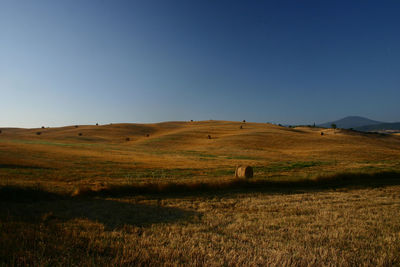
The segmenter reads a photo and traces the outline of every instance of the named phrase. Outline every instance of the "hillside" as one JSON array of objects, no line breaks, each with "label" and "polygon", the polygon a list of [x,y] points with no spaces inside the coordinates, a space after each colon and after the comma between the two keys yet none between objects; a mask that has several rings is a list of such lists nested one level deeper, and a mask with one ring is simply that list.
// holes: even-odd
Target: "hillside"
[{"label": "hillside", "polygon": [[[9,174],[4,175],[24,183],[33,183],[34,179],[28,178],[39,173],[48,181],[48,185],[55,184],[64,188],[71,188],[78,184],[91,184],[99,182],[118,183],[128,180],[132,182],[157,181],[162,182],[170,180],[183,181],[189,178],[211,181],[232,179],[235,166],[241,164],[248,164],[256,167],[257,177],[261,179],[268,177],[288,177],[292,175],[315,175],[323,173],[336,173],[338,168],[343,171],[367,168],[373,162],[380,162],[381,168],[391,168],[400,154],[400,137],[358,133],[351,131],[302,127],[288,128],[270,124],[221,121],[202,121],[198,122],[169,122],[154,124],[118,124],[98,126],[73,126],[57,128],[33,129],[3,129],[0,135],[0,166],[11,166]],[[25,172],[14,172],[15,168]],[[165,179],[155,179],[163,176]]]},{"label": "hillside", "polygon": [[362,131],[366,131],[364,132],[371,131],[383,131],[392,130],[396,130],[400,131],[400,122],[396,122],[398,123],[383,123],[379,124],[356,127],[355,130]]},{"label": "hillside", "polygon": [[319,124],[320,127],[323,127],[330,128],[332,124],[336,124],[337,128],[349,129],[363,126],[379,124],[384,123],[382,122],[376,121],[366,118],[358,116],[349,116],[335,121]]}]

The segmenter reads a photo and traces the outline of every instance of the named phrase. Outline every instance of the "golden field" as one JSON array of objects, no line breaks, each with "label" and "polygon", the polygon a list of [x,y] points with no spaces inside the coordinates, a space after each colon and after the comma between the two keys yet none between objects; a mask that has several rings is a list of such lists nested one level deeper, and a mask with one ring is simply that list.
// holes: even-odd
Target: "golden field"
[{"label": "golden field", "polygon": [[[270,124],[220,121],[170,122],[154,124],[118,124],[29,129],[2,128],[0,135],[0,265],[64,266],[69,265],[146,265],[161,266],[191,265],[200,266],[243,265],[352,266],[356,265],[387,266],[400,265],[400,136],[362,133],[347,130],[306,127],[287,128]],[[233,178],[236,165],[252,165],[255,177],[248,181],[238,181]]]}]

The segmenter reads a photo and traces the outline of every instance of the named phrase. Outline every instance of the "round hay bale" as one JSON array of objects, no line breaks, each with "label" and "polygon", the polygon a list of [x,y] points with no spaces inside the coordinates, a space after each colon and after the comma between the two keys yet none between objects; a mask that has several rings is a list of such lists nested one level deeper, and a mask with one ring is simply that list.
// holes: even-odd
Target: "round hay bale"
[{"label": "round hay bale", "polygon": [[209,136],[208,134],[208,139],[212,139],[210,134]]},{"label": "round hay bale", "polygon": [[235,176],[237,178],[246,178],[246,179],[254,177],[253,176],[253,168],[250,166],[238,166],[236,167]]},{"label": "round hay bale", "polygon": [[124,140],[129,141],[130,141],[130,138],[128,137]]},{"label": "round hay bale", "polygon": [[324,132],[321,132],[321,136],[325,135],[324,134]]},{"label": "round hay bale", "polygon": [[82,133],[78,133],[79,136],[82,136]]}]

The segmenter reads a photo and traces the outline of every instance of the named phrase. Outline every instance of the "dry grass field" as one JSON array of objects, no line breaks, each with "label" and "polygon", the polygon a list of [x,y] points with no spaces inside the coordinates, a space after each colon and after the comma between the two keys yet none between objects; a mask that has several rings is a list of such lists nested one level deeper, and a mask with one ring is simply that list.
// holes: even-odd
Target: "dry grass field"
[{"label": "dry grass field", "polygon": [[[269,124],[220,121],[197,122],[170,122],[154,124],[121,124],[29,129],[2,128],[0,135],[0,265],[21,266],[66,266],[73,265],[96,266],[136,265],[169,266],[184,265],[205,266],[245,265],[348,266],[400,266],[400,136],[362,133],[347,130],[306,127],[287,128]],[[236,165],[252,165],[255,177],[247,181],[234,179]]]}]

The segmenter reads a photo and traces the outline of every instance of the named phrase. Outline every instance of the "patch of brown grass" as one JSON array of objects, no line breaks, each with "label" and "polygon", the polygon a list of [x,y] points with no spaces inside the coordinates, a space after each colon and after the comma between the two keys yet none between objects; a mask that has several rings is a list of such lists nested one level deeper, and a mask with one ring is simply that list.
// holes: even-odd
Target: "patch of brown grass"
[{"label": "patch of brown grass", "polygon": [[[41,198],[28,204],[11,201],[0,201],[0,265],[84,265],[88,266],[143,265],[157,266],[168,265],[214,266],[219,265],[247,266],[260,265],[280,266],[287,265],[382,266],[395,266],[400,264],[400,237],[399,233],[400,217],[400,186],[387,186],[378,188],[348,189],[298,192],[294,193],[276,192],[272,194],[268,192],[200,195],[165,198],[162,194],[156,197],[140,195],[128,198],[108,199],[98,199],[65,198],[51,199]],[[182,211],[191,211],[189,216],[183,215]]]}]

